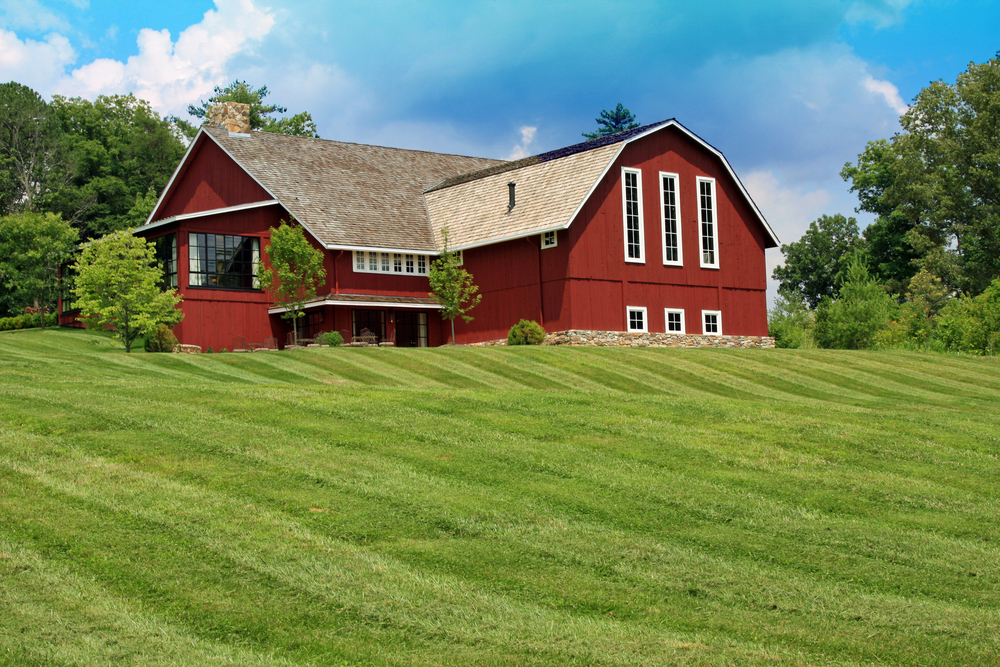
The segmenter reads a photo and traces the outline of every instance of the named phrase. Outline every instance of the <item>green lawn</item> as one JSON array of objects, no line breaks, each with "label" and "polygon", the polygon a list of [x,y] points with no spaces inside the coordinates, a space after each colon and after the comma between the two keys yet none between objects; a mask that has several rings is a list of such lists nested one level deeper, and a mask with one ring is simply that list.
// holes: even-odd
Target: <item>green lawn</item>
[{"label": "green lawn", "polygon": [[324,349],[245,355],[129,355],[87,332],[54,330],[0,333],[0,664],[23,665],[744,665],[1000,665],[1000,366],[995,359],[897,353],[761,350],[631,350],[562,348]]}]

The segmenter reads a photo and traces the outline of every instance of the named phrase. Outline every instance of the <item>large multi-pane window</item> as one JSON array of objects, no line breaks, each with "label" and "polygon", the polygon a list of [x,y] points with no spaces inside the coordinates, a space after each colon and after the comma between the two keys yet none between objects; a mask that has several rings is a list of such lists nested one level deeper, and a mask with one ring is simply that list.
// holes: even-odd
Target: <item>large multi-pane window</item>
[{"label": "large multi-pane window", "polygon": [[354,251],[355,261],[354,272],[379,273],[391,273],[427,275],[428,267],[428,259],[426,255],[381,252],[371,251]]},{"label": "large multi-pane window", "polygon": [[156,258],[163,272],[163,278],[161,284],[162,289],[170,289],[177,288],[177,258],[178,252],[177,245],[177,235],[174,233],[169,234],[152,239],[155,249]]},{"label": "large multi-pane window", "polygon": [[663,264],[682,265],[680,213],[678,194],[678,175],[660,172],[661,184],[661,200],[662,212],[661,223],[663,238]]},{"label": "large multi-pane window", "polygon": [[622,173],[623,195],[623,212],[625,240],[625,262],[644,262],[642,209],[641,192],[641,172],[634,169],[623,168]]},{"label": "large multi-pane window", "polygon": [[714,179],[698,178],[701,246],[701,266],[707,268],[718,268],[717,229],[717,219],[714,187],[715,183]]},{"label": "large multi-pane window", "polygon": [[229,235],[189,233],[189,285],[195,287],[208,287],[232,289],[260,289],[257,274],[260,252],[259,238]]}]

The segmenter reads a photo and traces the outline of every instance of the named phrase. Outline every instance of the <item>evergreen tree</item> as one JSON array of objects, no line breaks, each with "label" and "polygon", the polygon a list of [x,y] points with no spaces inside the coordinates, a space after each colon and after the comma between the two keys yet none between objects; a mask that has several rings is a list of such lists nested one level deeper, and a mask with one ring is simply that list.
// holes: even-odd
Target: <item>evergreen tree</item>
[{"label": "evergreen tree", "polygon": [[602,110],[599,117],[595,119],[599,127],[596,131],[588,133],[581,134],[588,139],[594,139],[639,127],[639,124],[632,113],[619,102],[614,110]]}]

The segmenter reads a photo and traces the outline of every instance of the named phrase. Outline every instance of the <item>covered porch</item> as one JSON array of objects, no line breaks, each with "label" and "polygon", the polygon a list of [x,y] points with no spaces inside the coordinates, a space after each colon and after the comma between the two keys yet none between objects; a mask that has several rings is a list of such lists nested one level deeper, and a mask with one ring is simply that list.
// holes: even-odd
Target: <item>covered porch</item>
[{"label": "covered porch", "polygon": [[[404,347],[431,347],[443,344],[441,320],[439,316],[440,306],[434,298],[351,294],[328,294],[315,297],[304,306],[305,315],[298,320],[299,340],[314,341],[321,333],[338,331],[347,345],[353,342]],[[291,321],[280,318],[288,309],[281,307],[272,307],[267,310],[272,322],[282,327],[285,332],[285,343],[292,332]]]}]

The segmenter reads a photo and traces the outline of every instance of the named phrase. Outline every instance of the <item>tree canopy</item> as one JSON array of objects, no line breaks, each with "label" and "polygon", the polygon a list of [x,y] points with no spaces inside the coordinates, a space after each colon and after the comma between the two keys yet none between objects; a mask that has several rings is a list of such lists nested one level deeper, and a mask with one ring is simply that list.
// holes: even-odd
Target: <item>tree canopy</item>
[{"label": "tree canopy", "polygon": [[298,343],[297,323],[299,317],[303,316],[302,305],[317,294],[317,287],[325,280],[326,271],[323,265],[323,254],[321,250],[314,248],[299,225],[290,225],[282,220],[278,228],[270,228],[270,242],[265,249],[271,268],[260,270],[259,280],[262,288],[273,293],[276,305],[286,308],[283,318],[292,320],[294,341]]},{"label": "tree canopy", "polygon": [[162,270],[157,259],[154,246],[144,238],[133,235],[130,230],[115,232],[85,245],[75,265],[76,278],[73,290],[80,313],[80,318],[88,328],[111,332],[114,338],[123,342],[128,353],[136,340],[152,332],[161,323],[173,326],[181,321],[184,313],[175,307],[181,300],[175,290],[161,291]]},{"label": "tree canopy", "polygon": [[252,130],[256,130],[294,136],[319,137],[315,123],[308,112],[302,112],[287,118],[274,118],[271,114],[285,114],[288,108],[274,104],[267,104],[263,101],[270,93],[266,85],[255,89],[245,81],[236,80],[226,87],[215,87],[213,96],[197,105],[189,105],[188,110],[189,115],[206,121],[213,105],[226,101],[244,103],[250,105],[250,125]]},{"label": "tree canopy", "polygon": [[156,197],[162,191],[183,155],[185,148],[172,123],[159,117],[147,102],[130,95],[100,96],[93,102],[79,98],[54,97],[50,106],[74,168],[71,180],[48,198],[44,209],[59,213],[79,226],[85,236],[96,237],[133,226],[138,222],[134,209],[138,198]]},{"label": "tree canopy", "polygon": [[824,215],[811,223],[807,231],[799,240],[782,246],[781,250],[784,256],[784,265],[776,267],[771,276],[779,282],[779,292],[793,300],[803,300],[812,308],[816,308],[824,297],[836,298],[841,280],[851,260],[852,254],[859,246],[860,238],[856,219],[837,214],[832,216]]},{"label": "tree canopy", "polygon": [[633,114],[619,102],[615,108],[611,110],[602,110],[599,117],[594,120],[598,125],[597,131],[581,133],[583,136],[589,139],[595,139],[604,136],[639,127],[634,114]]},{"label": "tree canopy", "polygon": [[31,88],[15,82],[0,84],[0,215],[33,210],[53,191],[59,188],[69,177],[70,169],[57,123],[53,119],[50,106]]},{"label": "tree canopy", "polygon": [[78,239],[78,232],[56,214],[29,212],[0,217],[0,308],[13,314],[32,304],[48,309],[57,303],[58,269],[70,256]]},{"label": "tree canopy", "polygon": [[970,64],[952,85],[937,80],[920,91],[900,121],[903,131],[890,139],[870,142],[855,164],[847,163],[841,174],[859,196],[861,210],[873,213],[878,217],[865,233],[873,272],[882,280],[903,288],[921,268],[941,278],[948,285],[977,295],[1000,273],[1000,125],[1000,54],[984,63]]}]

